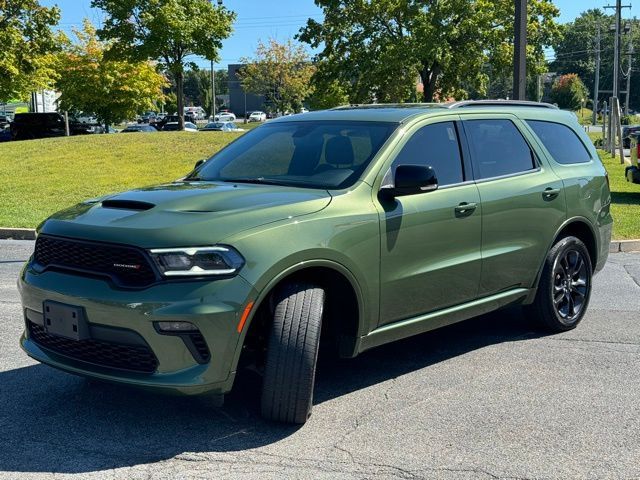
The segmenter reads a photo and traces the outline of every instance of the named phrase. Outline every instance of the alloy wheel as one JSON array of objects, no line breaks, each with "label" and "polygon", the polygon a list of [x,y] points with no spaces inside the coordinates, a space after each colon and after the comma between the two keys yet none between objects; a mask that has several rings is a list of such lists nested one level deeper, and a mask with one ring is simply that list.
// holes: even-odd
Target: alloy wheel
[{"label": "alloy wheel", "polygon": [[569,325],[575,322],[580,316],[586,304],[590,286],[590,279],[588,273],[587,265],[582,253],[574,249],[569,249],[559,255],[555,262],[553,273],[553,292],[552,290],[554,308],[563,323]]}]

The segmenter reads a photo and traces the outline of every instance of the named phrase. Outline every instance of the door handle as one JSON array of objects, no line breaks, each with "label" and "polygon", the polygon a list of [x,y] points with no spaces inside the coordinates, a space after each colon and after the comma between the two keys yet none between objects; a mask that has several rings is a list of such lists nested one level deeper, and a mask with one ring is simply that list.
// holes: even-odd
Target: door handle
[{"label": "door handle", "polygon": [[463,202],[456,206],[455,209],[456,216],[465,216],[470,215],[475,211],[477,207],[477,203],[469,202]]},{"label": "door handle", "polygon": [[561,190],[560,188],[556,188],[548,187],[542,192],[543,199],[547,200],[551,200],[556,198],[560,194]]}]

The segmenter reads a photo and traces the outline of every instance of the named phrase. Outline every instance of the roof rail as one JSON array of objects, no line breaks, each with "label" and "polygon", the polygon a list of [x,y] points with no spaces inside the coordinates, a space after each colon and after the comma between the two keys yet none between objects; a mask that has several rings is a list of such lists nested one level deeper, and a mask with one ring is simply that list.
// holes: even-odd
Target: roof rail
[{"label": "roof rail", "polygon": [[548,103],[528,101],[518,100],[466,100],[464,101],[460,101],[447,104],[446,107],[450,109],[462,108],[479,106],[494,107],[506,106],[523,107],[532,107],[554,109],[558,109],[558,107]]}]

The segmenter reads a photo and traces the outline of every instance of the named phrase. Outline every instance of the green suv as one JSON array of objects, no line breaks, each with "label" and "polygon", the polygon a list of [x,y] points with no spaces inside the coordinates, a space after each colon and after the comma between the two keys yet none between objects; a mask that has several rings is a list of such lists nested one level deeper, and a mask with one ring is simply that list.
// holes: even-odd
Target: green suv
[{"label": "green suv", "polygon": [[487,101],[432,105],[385,105],[353,106],[280,118],[241,136],[179,181],[90,200],[58,213],[40,225],[34,253],[18,279],[26,327],[20,343],[29,357],[71,373],[162,391],[210,395],[218,399],[231,389],[237,372],[247,366],[262,373],[262,413],[266,418],[303,424],[311,412],[316,364],[319,350],[349,358],[371,348],[518,303],[548,331],[573,329],[585,315],[592,287],[592,275],[606,263],[612,224],[608,179],[595,149],[573,116],[550,105],[502,101]]}]

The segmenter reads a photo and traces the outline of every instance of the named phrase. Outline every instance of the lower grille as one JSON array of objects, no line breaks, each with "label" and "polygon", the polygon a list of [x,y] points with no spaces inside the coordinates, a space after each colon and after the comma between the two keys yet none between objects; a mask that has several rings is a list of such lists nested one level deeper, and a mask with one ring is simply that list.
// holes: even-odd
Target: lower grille
[{"label": "lower grille", "polygon": [[148,346],[138,345],[123,345],[91,339],[76,341],[49,334],[41,326],[29,321],[28,326],[31,340],[40,346],[59,354],[77,360],[93,364],[98,366],[143,373],[152,373],[156,371],[158,364],[156,357]]}]

